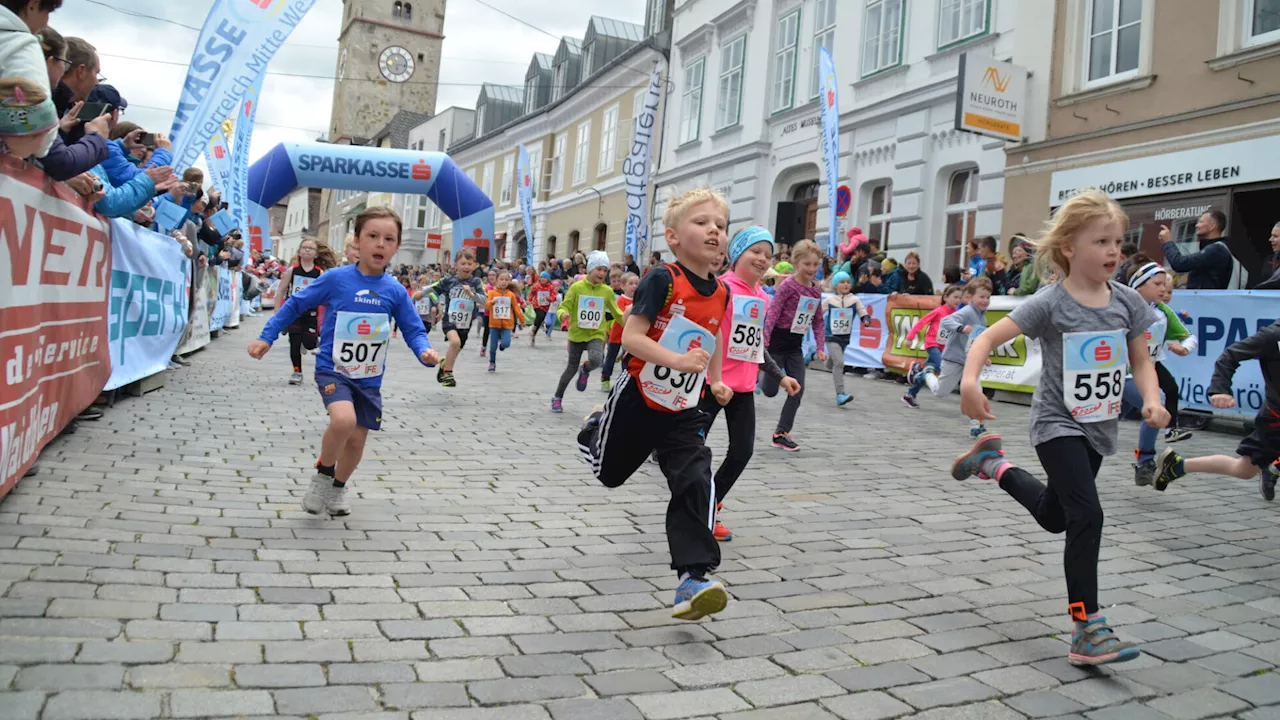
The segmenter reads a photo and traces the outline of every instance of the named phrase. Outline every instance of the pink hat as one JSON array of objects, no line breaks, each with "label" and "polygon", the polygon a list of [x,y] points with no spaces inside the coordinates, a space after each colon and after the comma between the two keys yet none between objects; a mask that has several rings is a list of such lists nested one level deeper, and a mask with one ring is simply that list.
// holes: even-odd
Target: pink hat
[{"label": "pink hat", "polygon": [[862,228],[855,227],[848,230],[847,235],[848,241],[840,246],[841,253],[847,255],[851,254],[856,246],[863,242],[867,242],[867,238],[863,233]]}]

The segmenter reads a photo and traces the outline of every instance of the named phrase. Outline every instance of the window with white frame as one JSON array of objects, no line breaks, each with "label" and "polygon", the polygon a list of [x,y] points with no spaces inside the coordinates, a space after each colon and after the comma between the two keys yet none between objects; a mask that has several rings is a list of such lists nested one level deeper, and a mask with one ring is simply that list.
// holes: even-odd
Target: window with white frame
[{"label": "window with white frame", "polygon": [[1143,0],[1089,0],[1086,15],[1086,26],[1088,33],[1086,48],[1086,84],[1116,80],[1136,73],[1139,67],[1141,41]]},{"label": "window with white frame", "polygon": [[1246,23],[1245,36],[1247,45],[1254,45],[1280,41],[1280,0],[1246,0],[1247,4],[1245,18]]},{"label": "window with white frame", "polygon": [[528,150],[529,162],[529,171],[531,183],[531,195],[536,199],[539,189],[542,184],[542,148],[540,144],[538,147]]},{"label": "window with white frame", "polygon": [[482,183],[481,187],[483,194],[487,197],[492,197],[494,171],[495,165],[492,161],[483,165]]},{"label": "window with white frame", "polygon": [[872,240],[879,240],[879,246],[882,251],[888,251],[892,195],[892,182],[884,181],[873,186],[870,195],[870,213],[868,217],[866,236]]},{"label": "window with white frame", "polygon": [[487,108],[487,105],[482,104],[478,107],[476,116],[475,127],[475,138],[479,138],[483,135],[484,120]]},{"label": "window with white frame", "polygon": [[553,96],[553,100],[557,100],[562,96],[565,91],[565,86],[567,79],[567,62],[563,62],[555,66],[554,75]]},{"label": "window with white frame", "polygon": [[560,191],[563,187],[565,159],[565,154],[567,147],[567,132],[557,136],[555,140],[552,162],[551,179],[551,192]]},{"label": "window with white frame", "polygon": [[598,164],[598,174],[603,176],[613,171],[618,138],[618,118],[620,106],[616,104],[606,110],[602,119],[601,142]]},{"label": "window with white frame", "polygon": [[905,0],[867,0],[864,28],[863,57],[862,75],[866,76],[900,64],[903,26],[903,7]]},{"label": "window with white frame", "polygon": [[577,139],[575,149],[575,162],[573,172],[573,184],[578,185],[586,182],[590,145],[591,122],[589,118],[577,126]]},{"label": "window with white frame", "polygon": [[526,79],[525,90],[525,96],[524,113],[529,114],[535,109],[537,84],[537,77]]},{"label": "window with white frame", "polygon": [[428,218],[430,208],[435,205],[426,197],[421,195],[412,197],[415,202],[414,212],[414,216],[416,220],[416,227],[419,229],[426,229]]},{"label": "window with white frame", "polygon": [[964,250],[968,242],[974,238],[977,212],[978,186],[978,168],[969,168],[953,173],[949,179],[945,212],[944,266],[962,266]]},{"label": "window with white frame", "polygon": [[987,32],[987,14],[988,0],[939,0],[938,47],[943,47],[982,35]]},{"label": "window with white frame", "polygon": [[817,0],[815,18],[814,40],[812,54],[811,77],[808,99],[816,98],[820,94],[821,83],[820,50],[825,47],[829,52],[834,50],[836,15],[836,6],[837,0]]},{"label": "window with white frame", "polygon": [[512,194],[514,167],[514,155],[508,155],[503,158],[500,197],[500,205],[504,206],[510,204],[512,199]]},{"label": "window with white frame", "polygon": [[722,46],[720,53],[720,71],[717,98],[716,130],[730,127],[739,123],[741,115],[743,72],[745,56],[746,35],[741,35]]},{"label": "window with white frame", "polygon": [[792,108],[794,100],[795,73],[799,34],[800,12],[798,9],[778,19],[776,28],[775,53],[773,65],[774,79],[771,106],[772,113]]},{"label": "window with white frame", "polygon": [[[705,57],[700,57],[685,65],[683,72],[683,86],[681,112],[679,131],[679,144],[684,144],[695,140],[699,137],[705,67]],[[638,110],[635,115],[639,115]]]},{"label": "window with white frame", "polygon": [[595,44],[594,42],[585,45],[582,50],[582,75],[585,79],[593,73],[593,67]]},{"label": "window with white frame", "polygon": [[433,202],[429,203],[429,215],[426,227],[430,229],[439,229],[441,225],[441,211],[438,205]]}]

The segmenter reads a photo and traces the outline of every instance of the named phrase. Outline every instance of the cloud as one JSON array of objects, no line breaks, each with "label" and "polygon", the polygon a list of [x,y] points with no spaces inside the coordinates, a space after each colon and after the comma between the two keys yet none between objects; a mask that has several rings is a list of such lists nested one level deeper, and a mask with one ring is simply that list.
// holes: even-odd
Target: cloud
[{"label": "cloud", "polygon": [[[139,0],[106,0],[112,7],[146,16],[129,15],[89,0],[69,0],[51,17],[51,25],[64,35],[82,37],[99,49],[104,77],[130,102],[125,118],[153,131],[168,132],[199,31],[177,25],[201,27],[212,3],[208,0],[156,3]],[[534,52],[554,53],[561,35],[581,38],[592,13],[642,24],[645,0],[498,0],[485,1],[552,34],[545,34],[471,0],[448,0],[437,112],[451,106],[473,107],[483,81],[522,87],[526,70]],[[324,134],[329,126],[334,79],[273,75],[272,73],[336,76],[342,0],[319,0],[273,59],[261,99],[250,155],[255,160],[280,142],[308,142]]]}]

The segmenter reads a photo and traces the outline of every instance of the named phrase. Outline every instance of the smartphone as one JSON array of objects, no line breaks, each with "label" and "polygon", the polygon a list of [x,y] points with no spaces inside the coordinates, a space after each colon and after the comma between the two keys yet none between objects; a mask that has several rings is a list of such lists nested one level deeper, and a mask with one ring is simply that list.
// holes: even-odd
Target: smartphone
[{"label": "smartphone", "polygon": [[154,133],[145,133],[140,136],[140,143],[144,146],[150,148],[156,147],[156,137]]},{"label": "smartphone", "polygon": [[76,119],[83,121],[90,121],[108,113],[112,111],[112,106],[107,103],[90,103],[86,102],[77,114]]}]

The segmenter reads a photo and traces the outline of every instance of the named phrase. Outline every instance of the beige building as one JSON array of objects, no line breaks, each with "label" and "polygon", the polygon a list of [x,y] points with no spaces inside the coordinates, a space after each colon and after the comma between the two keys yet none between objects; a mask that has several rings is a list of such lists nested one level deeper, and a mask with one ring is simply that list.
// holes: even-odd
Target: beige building
[{"label": "beige building", "polygon": [[1280,217],[1280,71],[1280,16],[1275,2],[1257,0],[1057,0],[1050,74],[1030,80],[1048,87],[1049,109],[1043,138],[1009,148],[1004,198],[1003,235],[1037,232],[1052,210],[1081,188],[1102,187],[1125,206],[1131,217],[1130,235],[1147,255],[1163,258],[1156,237],[1163,224],[1189,249],[1196,249],[1194,225],[1205,209],[1219,209],[1228,215],[1228,244],[1244,272],[1237,285],[1256,282],[1260,261],[1270,253],[1267,236]]},{"label": "beige building", "polygon": [[[529,152],[534,192],[534,259],[545,259],[549,252],[563,259],[575,251],[606,250],[614,261],[621,260],[628,215],[623,174],[637,116],[643,107],[655,62],[665,61],[664,37],[639,25],[593,16],[582,39],[564,37],[553,54],[538,53],[531,60],[524,89],[485,84],[477,103],[473,136],[457,139],[447,149],[451,157],[495,203],[495,254],[502,259],[523,260],[528,246],[516,190],[517,148],[522,143]],[[443,248],[453,247],[448,219],[439,227]]]}]

